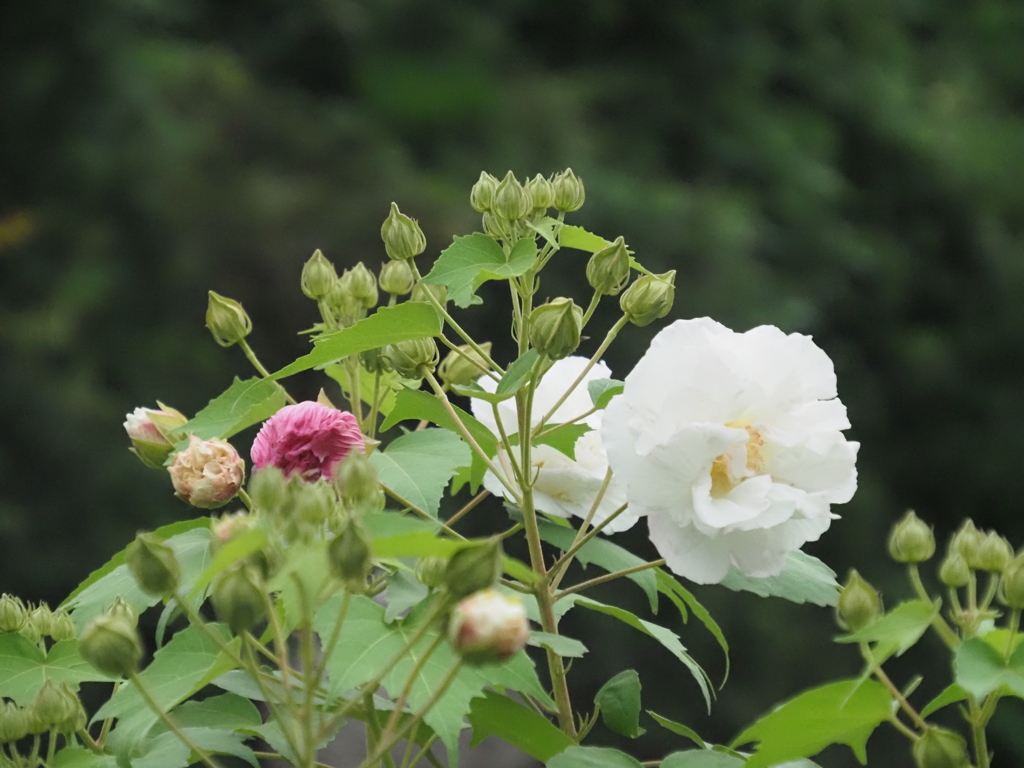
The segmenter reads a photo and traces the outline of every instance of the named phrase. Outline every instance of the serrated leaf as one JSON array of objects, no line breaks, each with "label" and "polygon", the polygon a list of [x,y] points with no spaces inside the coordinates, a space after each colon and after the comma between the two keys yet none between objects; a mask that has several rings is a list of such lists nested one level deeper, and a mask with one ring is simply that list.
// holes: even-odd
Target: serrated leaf
[{"label": "serrated leaf", "polygon": [[708,747],[705,741],[693,730],[682,724],[664,717],[648,709],[646,713],[661,726],[671,732],[689,739],[704,751]]},{"label": "serrated leaf", "polygon": [[901,655],[918,641],[931,624],[939,609],[938,601],[934,604],[916,600],[903,602],[891,611],[857,632],[835,638],[839,643],[872,642],[879,643],[873,651],[875,663],[880,664],[892,654]]},{"label": "serrated leaf", "polygon": [[959,685],[954,683],[948,686],[927,704],[920,712],[921,717],[925,718],[942,708],[951,704],[968,699],[969,694]]},{"label": "serrated leaf", "polygon": [[387,576],[385,622],[390,624],[409,609],[423,601],[428,596],[428,588],[424,585],[410,572],[403,570],[396,570]]},{"label": "serrated leaf", "polygon": [[591,427],[585,424],[574,423],[562,425],[550,425],[550,431],[535,440],[534,445],[549,445],[575,461],[575,446],[580,437],[591,431]]},{"label": "serrated leaf", "polygon": [[117,760],[113,755],[97,754],[88,749],[74,746],[68,746],[58,752],[48,768],[117,768]]},{"label": "serrated leaf", "polygon": [[624,391],[624,382],[619,380],[608,378],[603,379],[599,379],[588,382],[588,392],[595,408],[602,409],[606,407],[612,398]]},{"label": "serrated leaf", "polygon": [[1024,698],[1024,645],[1018,646],[1008,660],[989,643],[981,638],[972,638],[963,642],[956,650],[953,665],[956,683],[969,693],[980,699],[1002,686],[1006,686],[1014,695]]},{"label": "serrated leaf", "polygon": [[836,573],[819,560],[798,550],[789,554],[783,573],[776,576],[761,578],[747,577],[733,566],[720,585],[736,591],[748,591],[763,597],[779,597],[798,604],[807,602],[824,607],[834,607],[837,601],[840,588],[835,578]]},{"label": "serrated leaf", "polygon": [[546,768],[642,768],[641,763],[634,758],[618,750],[604,747],[589,747],[573,746],[562,752],[546,762]]},{"label": "serrated leaf", "polygon": [[257,377],[243,381],[236,377],[230,387],[211,401],[188,422],[172,432],[172,439],[192,434],[204,440],[215,438],[227,439],[248,427],[265,420],[277,412],[285,403],[285,394],[275,382]]},{"label": "serrated leaf", "polygon": [[656,572],[656,578],[659,592],[669,597],[679,610],[683,621],[686,623],[688,610],[692,612],[717,641],[725,656],[726,667],[724,679],[728,678],[730,667],[729,645],[720,627],[708,611],[696,598],[691,592],[681,585],[675,577],[659,568]]},{"label": "serrated leaf", "polygon": [[435,517],[438,513],[441,498],[456,469],[470,464],[471,454],[469,447],[462,438],[447,429],[429,428],[408,433],[397,438],[383,451],[376,451],[369,457],[378,471],[380,482],[417,507]]},{"label": "serrated leaf", "polygon": [[514,395],[526,382],[530,375],[539,356],[537,349],[530,349],[514,361],[508,368],[496,386],[495,394],[506,398]]},{"label": "serrated leaf", "polygon": [[[142,748],[142,755],[131,760],[131,768],[184,768],[198,761],[198,757],[193,755],[191,750],[175,733],[166,732],[146,740]],[[245,737],[232,732],[209,727],[186,727],[181,729],[191,742],[208,753],[233,755],[258,768],[258,763],[252,750],[243,744]]]},{"label": "serrated leaf", "polygon": [[639,719],[641,708],[641,685],[638,673],[634,670],[625,670],[612,678],[601,687],[595,697],[594,702],[600,709],[603,722],[612,731],[628,738],[637,738],[645,732],[639,725]]},{"label": "serrated leaf", "polygon": [[580,658],[588,652],[586,646],[578,640],[563,635],[537,631],[532,631],[529,637],[528,643],[533,646],[547,648],[563,658]]},{"label": "serrated leaf", "polygon": [[611,244],[608,240],[589,232],[581,227],[573,225],[563,225],[559,232],[559,243],[561,247],[577,249],[593,253]]},{"label": "serrated leaf", "polygon": [[447,286],[450,299],[461,309],[483,302],[475,293],[476,289],[487,280],[512,278],[523,274],[535,264],[537,253],[536,245],[532,238],[521,239],[507,255],[494,239],[481,232],[466,236],[455,237],[453,244],[442,252],[423,281],[427,283]]},{"label": "serrated leaf", "polygon": [[877,726],[890,717],[892,699],[885,687],[876,681],[844,680],[806,691],[784,703],[741,733],[732,743],[732,747],[751,742],[758,742],[756,753],[745,763],[745,768],[766,768],[791,760],[813,756],[831,744],[847,744],[862,764],[867,764],[866,742]]},{"label": "serrated leaf", "polygon": [[572,740],[548,720],[532,709],[493,691],[485,691],[483,697],[473,699],[468,719],[473,731],[470,747],[475,747],[487,737],[496,736],[537,760],[546,761],[575,744]]},{"label": "serrated leaf", "polygon": [[98,681],[111,681],[111,678],[99,672],[78,654],[78,640],[67,640],[56,643],[45,654],[40,648],[17,633],[0,634],[0,696],[9,697],[22,706],[29,704],[37,692],[49,681],[56,683],[66,683],[76,690],[81,682]]},{"label": "serrated leaf", "polygon": [[528,227],[539,234],[543,239],[557,250],[559,246],[556,234],[557,230],[564,225],[556,219],[545,216],[536,221],[525,221]]}]

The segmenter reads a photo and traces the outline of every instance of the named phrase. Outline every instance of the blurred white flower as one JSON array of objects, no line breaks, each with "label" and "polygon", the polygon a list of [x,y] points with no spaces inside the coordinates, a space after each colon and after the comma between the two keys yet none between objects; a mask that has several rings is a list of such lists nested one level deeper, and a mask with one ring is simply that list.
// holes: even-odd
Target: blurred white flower
[{"label": "blurred white flower", "polygon": [[788,553],[819,537],[831,523],[830,504],[849,501],[858,485],[855,464],[859,443],[846,441],[841,431],[850,427],[845,408],[837,398],[836,379],[830,358],[805,335],[785,334],[773,326],[762,326],[741,334],[707,318],[677,321],[657,334],[645,355],[626,379],[624,393],[612,400],[605,412],[601,434],[615,475],[626,483],[630,512],[648,516],[651,539],[674,572],[699,583],[719,583],[733,564],[747,576],[762,577],[782,572]]},{"label": "blurred white flower", "polygon": [[[577,422],[592,428],[575,443],[575,461],[550,445],[536,445],[532,450],[533,470],[536,474],[534,500],[537,510],[559,517],[586,517],[604,481],[609,465],[600,434],[603,411],[598,411]],[[580,374],[588,362],[587,357],[571,356],[554,363],[535,390],[532,411],[532,426],[536,426]],[[598,362],[548,421],[549,426],[559,424],[583,415],[593,408],[587,387],[590,381],[609,378],[612,374],[604,362]],[[593,519],[593,525],[601,522],[625,502],[625,485],[613,476]],[[500,403],[498,409],[503,428],[510,437],[519,432],[516,400],[511,398]],[[498,436],[497,422],[490,404],[475,397],[472,401],[473,415]],[[638,515],[627,509],[603,530],[608,533],[626,530],[636,522]],[[494,494],[508,496],[508,492],[494,474],[487,471],[483,485]],[[506,456],[499,450],[498,463],[514,486],[515,480]],[[497,383],[486,376],[477,380],[481,387],[492,393]]]}]

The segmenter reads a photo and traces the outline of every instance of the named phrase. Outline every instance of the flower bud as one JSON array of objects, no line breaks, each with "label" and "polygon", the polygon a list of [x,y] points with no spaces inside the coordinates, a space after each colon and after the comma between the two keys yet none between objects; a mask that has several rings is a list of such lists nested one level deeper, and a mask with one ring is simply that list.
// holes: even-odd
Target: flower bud
[{"label": "flower bud", "polygon": [[78,647],[80,655],[89,663],[101,672],[112,677],[127,677],[136,670],[142,654],[141,644],[135,627],[122,617],[108,612],[94,619],[86,628]]},{"label": "flower bud", "polygon": [[448,560],[440,557],[424,557],[417,562],[416,573],[417,579],[423,584],[429,588],[436,589],[444,585],[445,579],[445,575],[448,564]]},{"label": "flower bud", "polygon": [[356,266],[344,272],[339,281],[349,296],[363,309],[370,309],[376,306],[379,297],[376,279],[370,271],[363,263],[359,262]]},{"label": "flower bud", "polygon": [[471,544],[459,550],[449,559],[444,576],[445,585],[450,595],[457,600],[482,590],[489,589],[498,581],[502,572],[503,553],[500,539],[494,538],[484,542]]},{"label": "flower bud", "polygon": [[333,479],[338,494],[346,508],[351,511],[365,511],[367,507],[375,505],[380,489],[377,469],[362,451],[352,451],[340,466]]},{"label": "flower bud", "polygon": [[553,206],[560,212],[572,212],[581,208],[585,200],[585,192],[582,180],[575,176],[571,168],[556,175],[552,183],[554,194]]},{"label": "flower bud", "polygon": [[419,282],[414,288],[410,297],[412,301],[430,302],[430,295],[434,298],[439,305],[443,307],[447,303],[448,297],[447,286],[430,284]]},{"label": "flower bud", "polygon": [[506,596],[494,590],[488,589],[476,593],[462,600],[452,612],[449,623],[449,639],[456,650],[468,663],[486,663],[504,660],[521,650],[526,644],[529,634],[529,626],[524,605],[518,598]]},{"label": "flower bud", "polygon": [[129,570],[143,591],[151,595],[162,596],[174,593],[180,584],[181,570],[174,551],[157,537],[150,533],[139,533],[136,538],[127,548],[125,558]]},{"label": "flower bud", "polygon": [[318,526],[329,518],[336,504],[335,495],[331,487],[326,479],[322,478],[313,483],[301,483],[295,500],[298,514],[304,522]]},{"label": "flower bud", "polygon": [[641,327],[647,326],[655,320],[666,316],[671,309],[674,302],[674,289],[675,269],[659,275],[646,274],[639,277],[623,294],[620,300],[620,307],[631,323]]},{"label": "flower bud", "polygon": [[[380,347],[367,350],[359,353],[359,359],[364,368],[371,374],[384,373],[391,371],[390,365],[383,355],[383,351]],[[400,264],[405,262],[389,262],[395,264]]]},{"label": "flower bud", "polygon": [[368,536],[357,519],[349,518],[342,525],[338,533],[328,545],[328,558],[333,574],[351,590],[361,590],[365,585],[365,581],[373,567],[373,559]]},{"label": "flower bud", "polygon": [[840,594],[837,605],[837,619],[840,627],[852,633],[856,632],[873,622],[881,613],[880,599],[877,591],[867,582],[862,578],[856,570],[851,570],[849,577]]},{"label": "flower bud", "polygon": [[955,550],[960,553],[971,570],[977,570],[980,566],[980,555],[984,537],[976,528],[972,520],[967,519],[953,536],[949,546],[951,551]]},{"label": "flower bud", "polygon": [[202,440],[191,434],[188,448],[178,452],[169,470],[175,491],[175,495],[195,507],[209,509],[221,507],[236,495],[244,479],[244,463],[235,448],[227,442],[218,439]]},{"label": "flower bud", "polygon": [[118,595],[105,612],[105,615],[127,623],[133,628],[137,626],[138,620],[138,615],[136,609],[122,598]]},{"label": "flower bud", "polygon": [[392,368],[401,376],[411,379],[421,379],[425,377],[426,373],[433,372],[437,364],[439,356],[437,345],[433,338],[429,337],[400,342],[386,347],[384,353]]},{"label": "flower bud", "polygon": [[364,312],[363,303],[350,292],[350,281],[345,281],[339,278],[334,284],[324,300],[325,305],[330,312],[344,327],[348,327],[361,317]]},{"label": "flower bud", "polygon": [[398,205],[392,202],[390,214],[382,226],[381,233],[388,256],[395,260],[404,260],[412,258],[423,252],[426,247],[426,239],[417,222],[399,211]]},{"label": "flower bud", "polygon": [[929,727],[921,737],[913,745],[913,755],[917,768],[967,768],[970,763],[965,740],[959,734],[937,727]]},{"label": "flower bud", "polygon": [[479,179],[472,187],[470,195],[470,203],[472,208],[479,213],[485,213],[491,209],[493,202],[494,194],[498,185],[498,180],[490,174],[485,172],[481,172]]},{"label": "flower bud", "polygon": [[52,680],[47,680],[37,693],[29,707],[33,721],[33,730],[40,732],[47,731],[62,723],[66,716],[66,704],[65,699],[58,687]]},{"label": "flower bud", "polygon": [[538,174],[527,183],[527,189],[531,196],[534,211],[545,211],[553,205],[555,196],[552,182]]},{"label": "flower bud", "polygon": [[533,205],[529,191],[520,184],[512,172],[510,170],[498,185],[494,193],[492,204],[492,212],[510,221],[521,219],[531,212]]},{"label": "flower bud", "polygon": [[944,560],[939,569],[939,578],[942,583],[948,587],[957,588],[962,587],[968,584],[970,577],[970,570],[962,555],[957,551],[951,551]]},{"label": "flower bud", "polygon": [[58,610],[52,614],[50,637],[56,642],[71,640],[77,638],[77,631],[71,617],[66,611]]},{"label": "flower bud", "polygon": [[45,602],[42,602],[34,609],[29,613],[28,622],[33,626],[34,634],[44,637],[50,636],[53,626],[53,615],[51,610]]},{"label": "flower bud", "polygon": [[212,524],[213,540],[217,546],[221,547],[255,529],[257,522],[247,511],[238,511],[234,513],[223,515]]},{"label": "flower bud", "polygon": [[258,510],[262,512],[275,513],[286,504],[288,493],[288,484],[283,472],[276,466],[269,464],[254,471],[249,483],[248,490],[254,506]]},{"label": "flower bud", "polygon": [[382,290],[391,295],[398,296],[409,294],[415,285],[415,278],[409,262],[391,260],[382,265],[379,277],[379,285]]},{"label": "flower bud", "polygon": [[1002,602],[1012,609],[1024,609],[1024,554],[1016,556],[1003,571],[999,595]]},{"label": "flower bud", "polygon": [[22,601],[17,597],[5,593],[0,599],[0,633],[8,633],[20,631],[27,621],[28,613]]},{"label": "flower bud", "polygon": [[888,550],[890,555],[896,562],[913,564],[927,561],[932,557],[935,551],[935,539],[931,527],[926,524],[918,518],[913,510],[909,510],[906,514],[893,528],[888,541]]},{"label": "flower bud", "polygon": [[485,233],[489,236],[496,239],[507,239],[511,236],[512,230],[512,225],[507,219],[491,211],[483,214],[482,221],[482,225]]},{"label": "flower bud", "polygon": [[208,309],[206,316],[206,325],[211,332],[216,342],[223,347],[228,347],[244,339],[252,330],[251,320],[239,302],[209,291]]},{"label": "flower bud", "polygon": [[581,339],[583,311],[571,299],[560,297],[534,309],[530,317],[530,341],[540,354],[544,355],[551,360],[559,360],[571,355],[578,347]]},{"label": "flower bud", "polygon": [[[455,386],[465,386],[475,381],[490,368],[482,356],[469,345],[462,345],[448,353],[438,368],[438,374],[442,381]],[[492,345],[490,341],[479,345],[487,355],[490,355]]]},{"label": "flower bud", "polygon": [[621,235],[614,242],[594,253],[588,263],[586,270],[587,280],[596,293],[604,295],[617,295],[625,286],[628,280],[630,272],[630,264],[628,251]]},{"label": "flower bud", "polygon": [[29,712],[19,707],[12,702],[4,703],[0,701],[0,744],[8,743],[12,744],[22,739],[30,733]]},{"label": "flower bud", "polygon": [[220,575],[213,587],[211,597],[214,608],[218,618],[229,626],[233,634],[239,635],[252,629],[266,614],[266,607],[263,593],[259,584],[259,577],[255,569],[244,565],[229,570]]},{"label": "flower bud", "polygon": [[173,445],[168,433],[187,423],[187,417],[175,410],[162,405],[161,410],[157,410],[139,407],[125,417],[124,427],[132,443],[131,451],[137,455],[147,467],[161,470],[166,459],[173,449]]},{"label": "flower bud", "polygon": [[317,249],[305,264],[301,274],[301,290],[308,298],[319,301],[325,298],[329,293],[337,279],[335,267],[323,254],[321,250]]},{"label": "flower bud", "polygon": [[994,572],[1000,572],[1004,570],[1014,557],[1013,549],[1009,542],[994,531],[990,531],[983,539],[979,552],[979,570]]},{"label": "flower bud", "polygon": [[84,728],[87,721],[86,713],[76,692],[66,683],[61,683],[59,690],[64,700],[63,713],[63,718],[56,723],[56,730],[63,735],[68,736]]},{"label": "flower bud", "polygon": [[31,613],[35,610],[30,603],[25,607],[28,611],[28,615],[25,622],[18,633],[33,645],[39,644],[43,637],[39,630],[38,624],[31,620]]}]

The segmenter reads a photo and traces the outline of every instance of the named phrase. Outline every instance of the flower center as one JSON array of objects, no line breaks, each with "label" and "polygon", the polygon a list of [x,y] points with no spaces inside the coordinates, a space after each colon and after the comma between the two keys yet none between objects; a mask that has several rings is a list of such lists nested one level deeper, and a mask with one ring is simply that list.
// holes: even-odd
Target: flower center
[{"label": "flower center", "polygon": [[749,436],[742,452],[737,447],[720,455],[713,461],[711,469],[711,497],[720,498],[726,495],[744,479],[763,473],[765,462],[765,441],[760,432],[744,421],[734,421],[724,425],[728,427],[745,429]]}]

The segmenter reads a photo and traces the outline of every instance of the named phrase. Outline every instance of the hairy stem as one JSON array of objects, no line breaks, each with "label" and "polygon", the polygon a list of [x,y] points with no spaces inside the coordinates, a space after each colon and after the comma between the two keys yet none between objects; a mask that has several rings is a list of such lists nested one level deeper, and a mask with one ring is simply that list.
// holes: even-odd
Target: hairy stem
[{"label": "hairy stem", "polygon": [[[247,358],[260,375],[264,378],[270,378],[271,375],[258,359],[247,341],[243,338],[237,342]],[[275,381],[275,384],[284,395],[287,401],[291,404],[296,404],[295,400],[279,382]]]},{"label": "hairy stem", "polygon": [[221,768],[220,764],[211,757],[208,753],[193,742],[154,698],[136,673],[132,671],[128,677],[135,685],[143,699],[150,708],[179,739],[185,745],[194,753],[199,756],[200,760],[210,768]]}]

